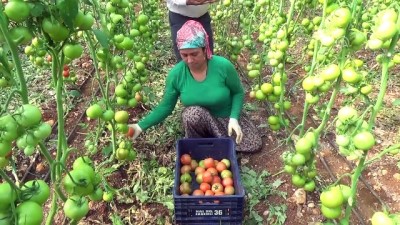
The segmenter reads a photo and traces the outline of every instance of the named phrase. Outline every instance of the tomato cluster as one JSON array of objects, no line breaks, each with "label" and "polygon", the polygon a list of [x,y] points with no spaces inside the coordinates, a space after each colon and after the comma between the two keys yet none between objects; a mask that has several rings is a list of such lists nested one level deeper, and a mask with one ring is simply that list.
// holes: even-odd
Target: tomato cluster
[{"label": "tomato cluster", "polygon": [[24,51],[27,56],[29,56],[29,60],[35,65],[39,67],[40,67],[49,62],[47,61],[46,61],[44,57],[45,57],[47,52],[44,43],[44,41],[36,37],[32,39],[31,44],[26,46]]},{"label": "tomato cluster", "polygon": [[[120,142],[116,151],[116,159],[119,160],[125,160],[132,161],[136,159],[137,155],[137,154],[136,150],[132,147],[132,143],[131,142],[127,140],[128,141],[122,141]],[[129,129],[132,130],[132,128]]]},{"label": "tomato cluster", "polygon": [[228,159],[223,159],[219,161],[214,159],[210,157],[203,159],[198,162],[194,159],[188,154],[183,154],[180,158],[181,163],[180,174],[180,185],[179,190],[182,195],[204,196],[223,195],[234,195],[235,191],[234,186],[234,178],[232,173],[230,169],[231,163]]},{"label": "tomato cluster", "polygon": [[285,172],[292,175],[292,182],[296,187],[303,188],[307,191],[311,192],[315,190],[315,183],[314,179],[317,175],[314,158],[315,156],[316,139],[316,135],[313,131],[309,131],[302,137],[297,140],[295,144],[295,153],[287,151],[283,154],[284,168]]},{"label": "tomato cluster", "polygon": [[391,40],[394,36],[399,30],[397,23],[398,16],[397,12],[393,9],[387,9],[383,10],[376,14],[375,19],[374,17],[375,24],[372,30],[372,33],[368,41],[367,46],[373,50],[377,50],[383,48],[389,48],[390,44],[391,44]]},{"label": "tomato cluster", "polygon": [[70,67],[68,65],[64,65],[62,74],[63,74],[64,81],[67,82],[75,83],[77,81],[77,77],[75,72],[73,71],[71,71]]},{"label": "tomato cluster", "polygon": [[63,186],[65,191],[69,196],[67,200],[64,204],[63,211],[64,209],[65,216],[73,220],[78,221],[84,217],[89,211],[89,207],[88,198],[93,201],[99,201],[103,199],[104,192],[102,188],[102,179],[99,174],[95,173],[93,162],[89,157],[85,156],[81,156],[73,162],[72,169],[64,176],[63,181]]},{"label": "tomato cluster", "polygon": [[[142,90],[142,86],[140,81],[140,77],[138,73],[139,72],[137,69],[132,71],[127,71],[123,77],[121,83],[117,85],[115,89],[116,101],[118,105],[123,106],[136,107],[138,103],[139,102],[143,100],[141,95],[140,92]],[[137,62],[136,67],[140,69],[141,73],[147,73],[144,64],[141,62]]]},{"label": "tomato cluster", "polygon": [[342,209],[343,205],[346,205],[351,195],[351,189],[349,186],[340,184],[342,185],[333,186],[322,192],[320,196],[321,206],[321,211],[324,216],[329,219],[336,219],[340,217],[342,213]]},{"label": "tomato cluster", "polygon": [[371,149],[375,144],[375,139],[373,135],[370,131],[368,123],[360,118],[357,110],[353,106],[348,105],[341,108],[338,112],[338,118],[336,122],[336,142],[339,147],[339,153],[347,157],[354,160],[359,158],[363,153],[363,151],[367,151]]},{"label": "tomato cluster", "polygon": [[[0,183],[0,221],[5,224],[14,224],[14,221],[16,224],[39,225],[43,222],[43,212],[42,208],[43,204],[47,201],[50,195],[50,189],[46,182],[42,180],[31,180],[22,185],[21,189],[15,189],[8,183]],[[13,216],[12,209],[14,206],[15,208],[16,217]]]},{"label": "tomato cluster", "polygon": [[20,107],[12,114],[6,114],[0,117],[0,157],[8,157],[11,153],[14,140],[16,145],[19,149],[23,150],[26,155],[31,155],[33,154],[38,143],[48,137],[51,133],[51,127],[48,123],[42,122],[42,116],[41,112],[39,108],[33,105],[25,104]]}]

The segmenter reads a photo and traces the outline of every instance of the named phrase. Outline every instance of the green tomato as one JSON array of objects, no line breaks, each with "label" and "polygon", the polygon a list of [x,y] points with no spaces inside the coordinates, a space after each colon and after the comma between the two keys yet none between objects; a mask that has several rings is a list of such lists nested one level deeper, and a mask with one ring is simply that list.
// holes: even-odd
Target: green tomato
[{"label": "green tomato", "polygon": [[32,180],[27,182],[22,186],[21,191],[21,198],[25,201],[29,200],[38,203],[39,205],[43,205],[46,202],[50,195],[50,189],[48,185],[45,181],[41,180]]},{"label": "green tomato", "polygon": [[85,156],[80,156],[82,157],[78,157],[73,163],[73,169],[77,169],[83,165],[88,165],[93,168],[93,161],[89,158],[91,157]]},{"label": "green tomato", "polygon": [[330,16],[332,19],[331,21],[333,26],[342,28],[346,28],[347,26],[350,22],[352,18],[351,17],[351,12],[349,8],[339,8],[335,10],[334,10]]},{"label": "green tomato", "polygon": [[52,132],[52,128],[50,124],[44,122],[39,125],[34,132],[34,136],[39,139],[43,139],[42,140],[50,136],[51,132]]},{"label": "green tomato", "polygon": [[0,139],[0,157],[4,157],[10,153],[12,149],[12,146],[10,141],[4,141],[6,140],[1,141]]},{"label": "green tomato", "polygon": [[350,106],[345,106],[341,108],[338,113],[338,118],[341,123],[346,124],[344,123],[351,124],[357,121],[358,119],[358,114],[357,110]]},{"label": "green tomato", "polygon": [[313,144],[310,140],[304,137],[298,140],[295,145],[296,152],[302,154],[307,154],[311,152],[311,147],[312,149]]},{"label": "green tomato", "polygon": [[115,114],[114,118],[116,122],[121,124],[126,123],[128,122],[129,116],[128,112],[126,111],[117,111]]},{"label": "green tomato", "polygon": [[88,200],[84,197],[74,195],[67,199],[67,200],[64,205],[63,210],[65,214],[65,216],[73,220],[77,221],[81,220],[84,216],[86,216],[89,210]]},{"label": "green tomato", "polygon": [[33,105],[29,104],[25,104],[20,107],[15,114],[15,118],[18,124],[19,124],[23,127],[31,127],[38,124],[42,120],[42,116],[41,112],[39,108]]},{"label": "green tomato", "polygon": [[111,202],[113,199],[113,193],[109,191],[105,191],[103,194],[103,200],[107,202]]},{"label": "green tomato", "polygon": [[33,201],[25,201],[17,206],[16,208],[17,220],[17,224],[20,225],[39,225],[42,223],[43,219],[43,211],[41,206],[37,203]]},{"label": "green tomato", "polygon": [[331,208],[327,207],[323,205],[321,205],[321,211],[324,216],[329,219],[334,219],[339,218],[342,212],[342,210],[340,206],[339,207]]},{"label": "green tomato", "polygon": [[316,185],[314,180],[312,180],[310,181],[305,183],[304,187],[303,187],[305,191],[311,192],[315,190]]},{"label": "green tomato", "polygon": [[304,178],[297,174],[293,174],[295,175],[292,175],[292,181],[293,185],[294,185],[299,188],[303,187],[304,186],[306,181],[305,178]]},{"label": "green tomato", "polygon": [[322,79],[324,79],[326,81],[332,81],[338,78],[341,73],[340,67],[338,65],[334,64],[330,64],[330,65],[323,69],[321,73]]},{"label": "green tomato", "polygon": [[395,223],[386,213],[382,212],[375,212],[372,217],[371,220],[372,225],[395,225]]},{"label": "green tomato", "polygon": [[351,195],[351,189],[350,187],[346,185],[340,184],[339,187],[343,195],[344,201],[345,202],[347,202]]},{"label": "green tomato", "polygon": [[0,225],[11,225],[14,223],[11,223],[12,216],[11,211],[7,211],[5,212],[0,211]]},{"label": "green tomato", "polygon": [[109,109],[107,110],[103,113],[102,118],[104,121],[110,121],[114,118],[115,114],[113,110]]},{"label": "green tomato", "polygon": [[89,195],[90,200],[95,201],[99,201],[103,199],[103,190],[99,187],[97,187],[92,194]]},{"label": "green tomato", "polygon": [[[72,195],[77,195],[84,196],[93,193],[94,187],[92,174],[88,174],[86,169],[74,169],[69,172],[71,176],[71,177],[69,175],[65,175],[63,182],[64,188],[66,192]],[[82,165],[83,168],[86,165]],[[71,179],[72,176],[73,180]],[[75,183],[73,181],[74,179]]]},{"label": "green tomato", "polygon": [[10,36],[14,43],[19,44],[27,44],[31,41],[33,37],[32,34],[27,27],[17,26],[19,27],[15,27],[10,30]]},{"label": "green tomato", "polygon": [[75,59],[79,58],[82,55],[83,51],[83,47],[79,44],[66,44],[63,48],[63,52],[66,57],[72,60]]},{"label": "green tomato", "polygon": [[4,211],[10,208],[12,203],[13,205],[15,201],[17,196],[16,191],[11,187],[9,183],[1,183],[0,186],[0,211]]},{"label": "green tomato", "polygon": [[86,115],[91,119],[97,119],[101,117],[103,113],[103,111],[100,105],[96,104],[94,104],[90,106],[86,111]]},{"label": "green tomato", "polygon": [[330,208],[335,208],[339,207],[343,204],[344,200],[344,198],[340,188],[335,186],[336,187],[332,187],[328,190],[322,192],[320,196],[320,199],[323,206]]},{"label": "green tomato", "polygon": [[25,21],[28,17],[30,13],[30,8],[27,2],[21,1],[9,1],[4,8],[4,12],[10,20],[17,22],[21,22]]},{"label": "green tomato", "polygon": [[373,135],[368,131],[364,131],[360,132],[353,137],[353,142],[355,147],[358,149],[366,151],[370,150],[375,144],[375,139]]}]

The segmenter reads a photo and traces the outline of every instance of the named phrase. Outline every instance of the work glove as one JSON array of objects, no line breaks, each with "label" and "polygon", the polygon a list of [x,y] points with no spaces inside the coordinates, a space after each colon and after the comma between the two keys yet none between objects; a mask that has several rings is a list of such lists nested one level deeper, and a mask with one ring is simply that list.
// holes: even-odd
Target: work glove
[{"label": "work glove", "polygon": [[237,144],[241,143],[243,135],[242,130],[241,132],[241,127],[239,125],[238,120],[234,118],[230,118],[228,126],[228,135],[231,136],[232,134],[232,130],[234,130],[236,134],[236,142]]},{"label": "work glove", "polygon": [[138,124],[129,124],[128,126],[134,130],[132,131],[134,131],[132,136],[130,137],[133,142],[138,136],[139,136],[142,131],[142,130]]}]

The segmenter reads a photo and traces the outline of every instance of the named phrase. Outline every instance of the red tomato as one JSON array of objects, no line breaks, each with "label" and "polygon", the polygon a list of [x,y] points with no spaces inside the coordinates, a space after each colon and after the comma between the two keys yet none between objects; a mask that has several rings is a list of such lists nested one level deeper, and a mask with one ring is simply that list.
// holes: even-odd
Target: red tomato
[{"label": "red tomato", "polygon": [[226,186],[224,189],[224,193],[227,195],[233,195],[235,191],[233,186]]},{"label": "red tomato", "polygon": [[197,189],[193,191],[192,195],[195,196],[204,196],[204,192],[202,190],[198,189]]},{"label": "red tomato", "polygon": [[65,70],[63,71],[63,75],[65,78],[69,77],[69,73],[70,75],[69,70]]},{"label": "red tomato", "polygon": [[197,174],[201,173],[205,172],[205,169],[204,168],[199,166],[199,168],[198,166],[195,170],[195,175],[199,175]]},{"label": "red tomato", "polygon": [[198,166],[198,164],[196,160],[192,159],[191,162],[191,168],[193,172]]},{"label": "red tomato", "polygon": [[205,168],[210,168],[215,167],[214,159],[212,158],[208,158],[204,159],[204,164]]},{"label": "red tomato", "polygon": [[212,184],[217,183],[221,183],[221,177],[219,176],[214,176],[212,182]]},{"label": "red tomato", "polygon": [[190,165],[183,165],[181,168],[181,174],[188,173],[192,172],[191,171],[191,169]]},{"label": "red tomato", "polygon": [[227,169],[227,166],[224,162],[220,161],[222,162],[218,162],[216,166],[216,168],[218,172],[222,172],[223,170]]},{"label": "red tomato", "polygon": [[128,132],[126,134],[127,137],[133,137],[134,133],[134,129],[131,127],[129,127]]},{"label": "red tomato", "polygon": [[209,168],[205,171],[208,171],[214,176],[218,175],[218,172],[216,168],[212,167],[210,168]]},{"label": "red tomato", "polygon": [[222,182],[222,183],[224,187],[229,186],[233,186],[233,179],[231,177],[227,177],[223,179]]},{"label": "red tomato", "polygon": [[190,155],[188,154],[183,154],[180,159],[181,163],[184,165],[191,165],[191,160],[192,160]]},{"label": "red tomato", "polygon": [[212,191],[213,189],[214,193],[220,192],[223,192],[224,190],[223,185],[220,183],[214,183],[211,188]]},{"label": "red tomato", "polygon": [[209,171],[205,171],[203,174],[202,179],[203,177],[203,182],[210,183],[213,181],[213,176]]},{"label": "red tomato", "polygon": [[204,195],[207,196],[213,196],[214,194],[215,193],[211,190],[206,190]]},{"label": "red tomato", "polygon": [[200,184],[200,190],[202,190],[204,192],[208,191],[206,190],[211,190],[211,185],[208,183],[203,182],[203,183]]}]

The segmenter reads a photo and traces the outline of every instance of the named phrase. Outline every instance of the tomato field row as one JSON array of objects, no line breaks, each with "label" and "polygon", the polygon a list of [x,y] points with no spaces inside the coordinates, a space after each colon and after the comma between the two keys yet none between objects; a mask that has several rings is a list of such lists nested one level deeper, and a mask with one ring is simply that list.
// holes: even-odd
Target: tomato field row
[{"label": "tomato field row", "polygon": [[[133,130],[127,126],[144,116],[161,98],[166,75],[173,64],[172,51],[165,2],[160,0],[135,1],[121,0],[63,0],[51,1],[9,0],[2,3],[0,12],[0,224],[77,224],[81,221],[87,224],[96,221],[96,211],[103,212],[108,218],[100,223],[125,224],[168,224],[174,221],[172,196],[175,140],[183,136],[179,119],[180,104],[165,123],[151,129],[134,143],[131,139]],[[398,181],[400,138],[396,119],[400,96],[396,90],[400,59],[400,3],[393,0],[345,0],[341,1],[327,0],[223,0],[209,5],[215,40],[215,54],[222,55],[235,62],[247,92],[245,110],[256,115],[267,146],[277,143],[280,170],[276,172],[289,181],[291,189],[302,190],[314,199],[320,216],[319,223],[355,224],[354,211],[365,196],[360,191],[360,182],[374,167],[387,158],[392,159],[387,166],[394,170],[394,187]],[[251,160],[241,171],[247,202],[243,224],[300,224],[285,215],[287,205],[261,206],[272,195],[275,199],[289,194],[278,191],[283,183],[279,180],[271,181],[268,164],[270,152],[265,146],[259,155],[245,157],[252,159],[262,156],[260,169]],[[194,194],[188,184],[189,175],[179,177],[183,194],[204,195],[208,189],[209,194],[231,195],[235,192],[228,164],[208,159],[210,165],[189,168],[190,161],[183,161],[182,174],[213,167],[222,180],[215,185],[210,177],[195,178],[201,186]],[[400,206],[393,201],[381,204],[370,213],[361,213],[364,217],[362,224],[400,224]],[[336,171],[333,182],[325,176],[320,163],[327,154],[339,156],[352,166],[349,170]],[[151,220],[141,214],[152,210],[157,211]],[[36,173],[29,172],[32,165],[36,165]],[[40,172],[39,166],[45,167],[45,175]],[[328,138],[332,149],[325,147]],[[382,125],[382,118],[387,118],[386,125]]]}]

